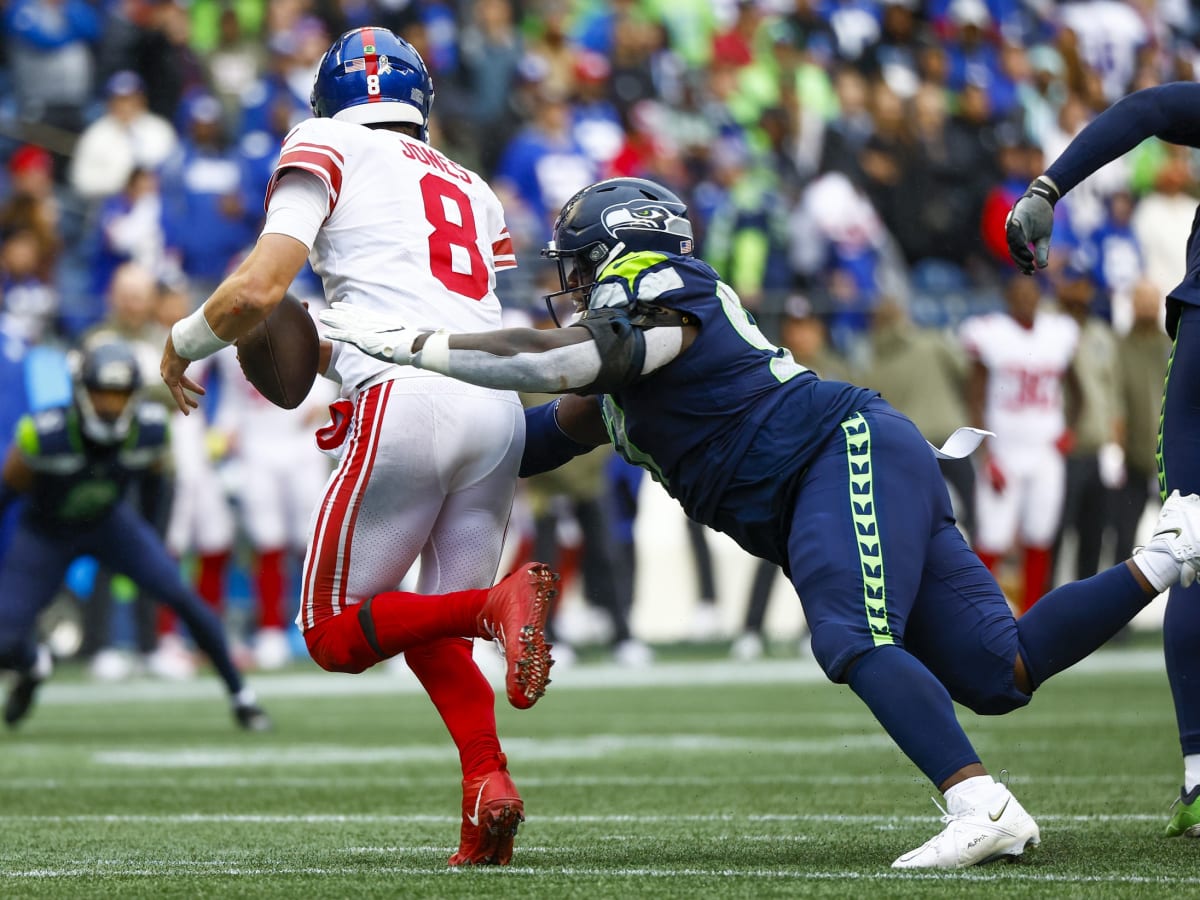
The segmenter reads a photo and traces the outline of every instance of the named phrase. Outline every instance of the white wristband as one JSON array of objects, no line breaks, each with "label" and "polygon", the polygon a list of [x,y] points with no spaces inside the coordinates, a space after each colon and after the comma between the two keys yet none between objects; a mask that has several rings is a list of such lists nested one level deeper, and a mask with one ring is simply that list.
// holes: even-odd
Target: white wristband
[{"label": "white wristband", "polygon": [[186,360],[193,361],[208,357],[231,343],[223,340],[213,331],[204,314],[204,305],[196,311],[175,323],[171,331],[172,342],[177,353]]},{"label": "white wristband", "polygon": [[437,331],[429,334],[421,350],[412,356],[412,364],[419,368],[444,374],[449,374],[449,334],[444,331]]}]

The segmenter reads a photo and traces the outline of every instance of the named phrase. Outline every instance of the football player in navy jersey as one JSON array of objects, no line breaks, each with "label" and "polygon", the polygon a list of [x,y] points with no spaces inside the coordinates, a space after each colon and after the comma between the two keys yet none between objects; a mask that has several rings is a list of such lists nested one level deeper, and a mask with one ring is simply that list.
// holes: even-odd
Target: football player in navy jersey
[{"label": "football player in navy jersey", "polygon": [[812,634],[813,654],[831,680],[851,686],[899,746],[945,795],[946,829],[892,864],[898,868],[959,867],[1019,854],[1040,840],[1039,827],[1004,785],[991,779],[955,717],[954,699],[979,713],[1000,714],[1025,705],[1038,685],[1103,644],[1160,591],[1200,571],[1200,496],[1174,496],[1165,504],[1154,538],[1129,561],[1085,581],[1060,587],[1017,622],[997,584],[955,527],[950,500],[932,449],[912,424],[875,393],[844,382],[822,380],[765,339],[734,293],[707,264],[692,256],[692,233],[685,206],[674,194],[652,182],[621,177],[589,186],[566,203],[544,255],[559,261],[563,295],[572,295],[580,314],[571,327],[552,330],[517,329],[471,334],[427,333],[336,305],[321,315],[333,339],[351,342],[377,358],[436,371],[479,384],[565,395],[528,412],[522,475],[540,472],[606,441],[652,474],[695,520],[731,535],[749,552],[783,567],[797,590]]},{"label": "football player in navy jersey", "polygon": [[266,730],[271,724],[232,662],[220,620],[184,585],[179,568],[152,527],[123,498],[129,483],[161,460],[167,444],[167,420],[163,406],[140,401],[141,378],[136,358],[127,343],[105,335],[77,352],[73,403],[26,415],[18,421],[0,479],[0,511],[20,494],[27,500],[11,544],[0,565],[0,668],[18,673],[3,710],[5,722],[13,727],[28,714],[38,687],[51,671],[49,650],[36,642],[37,616],[52,600],[70,564],[77,556],[90,555],[112,570],[127,575],[140,588],[164,602],[181,616],[199,647],[210,658],[230,694],[236,723],[247,730]]},{"label": "football player in navy jersey", "polygon": [[[1091,174],[1150,137],[1200,149],[1200,83],[1180,82],[1151,87],[1129,95],[1096,117],[1017,201],[1007,219],[1007,238],[1012,259],[1026,275],[1047,266],[1055,202]],[[1200,405],[1200,210],[1188,237],[1186,275],[1166,296],[1166,326],[1173,345],[1164,386],[1158,437],[1158,478],[1160,494],[1165,500],[1171,491],[1200,492],[1200,458],[1195,451],[1200,439],[1200,418],[1195,411]],[[1184,785],[1165,834],[1200,837],[1200,652],[1200,604],[1177,588],[1172,590],[1166,605],[1163,628],[1166,668],[1174,699],[1184,766]]]}]

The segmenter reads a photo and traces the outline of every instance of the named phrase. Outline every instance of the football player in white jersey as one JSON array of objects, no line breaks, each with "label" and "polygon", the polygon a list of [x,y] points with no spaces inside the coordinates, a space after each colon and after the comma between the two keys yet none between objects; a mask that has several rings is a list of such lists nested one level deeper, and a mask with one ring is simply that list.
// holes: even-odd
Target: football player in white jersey
[{"label": "football player in white jersey", "polygon": [[1028,279],[1012,278],[1005,291],[1009,310],[970,318],[962,324],[960,335],[972,365],[967,388],[973,424],[994,433],[980,461],[982,477],[977,479],[977,553],[994,575],[1006,554],[1020,544],[1023,590],[1020,609],[1023,613],[1048,590],[1053,545],[1059,528],[1065,489],[1065,453],[1070,450],[1071,433],[1065,387],[1073,377],[1070,367],[1078,339],[1078,325],[1064,314],[1039,309],[1039,288]]},{"label": "football player in white jersey", "polygon": [[[313,515],[298,621],[314,660],[331,671],[357,672],[400,653],[429,693],[457,745],[464,775],[460,847],[449,864],[507,864],[524,809],[496,735],[493,691],[471,658],[471,637],[498,638],[506,652],[506,687],[511,704],[526,709],[544,692],[551,662],[543,631],[556,577],[543,564],[527,563],[492,589],[524,444],[524,413],[516,393],[472,386],[438,375],[381,362],[351,347],[323,342],[320,368],[353,404],[338,464]],[[500,203],[482,179],[426,144],[433,83],[416,49],[386,29],[366,27],[347,32],[334,42],[319,65],[312,96],[313,115],[287,135],[266,196],[267,221],[253,250],[197,311],[175,325],[164,351],[161,374],[183,412],[195,407],[200,388],[185,372],[190,361],[206,357],[250,330],[276,306],[307,258],[321,278],[329,302],[371,312],[392,313],[427,328],[474,332],[499,328],[502,311],[494,290],[497,270],[517,265]],[[396,587],[419,556],[418,593],[400,593]]]}]

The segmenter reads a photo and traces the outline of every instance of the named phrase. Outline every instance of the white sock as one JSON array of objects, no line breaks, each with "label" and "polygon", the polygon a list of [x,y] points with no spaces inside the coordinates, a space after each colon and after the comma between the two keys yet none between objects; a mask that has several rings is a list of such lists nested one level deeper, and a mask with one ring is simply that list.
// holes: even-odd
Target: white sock
[{"label": "white sock", "polygon": [[970,777],[948,789],[944,794],[947,811],[952,814],[958,814],[982,804],[986,804],[995,796],[997,787],[1001,787],[988,775]]},{"label": "white sock", "polygon": [[1152,542],[1133,554],[1132,560],[1154,588],[1161,593],[1180,581],[1180,564],[1165,545]]},{"label": "white sock", "polygon": [[253,689],[249,687],[243,687],[233,698],[235,706],[239,707],[251,705],[256,703],[256,695]]},{"label": "white sock", "polygon": [[1188,792],[1200,785],[1200,754],[1189,754],[1184,756],[1184,793]]}]

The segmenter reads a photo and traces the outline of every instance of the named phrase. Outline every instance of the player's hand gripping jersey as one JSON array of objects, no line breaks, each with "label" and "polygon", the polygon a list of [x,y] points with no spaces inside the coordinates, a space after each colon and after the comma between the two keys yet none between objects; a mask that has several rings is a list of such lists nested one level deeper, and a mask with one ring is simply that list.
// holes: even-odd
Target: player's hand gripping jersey
[{"label": "player's hand gripping jersey", "polygon": [[[397,315],[421,329],[472,332],[500,328],[501,308],[494,291],[496,270],[517,266],[500,202],[482,178],[420,141],[388,129],[373,129],[324,117],[301,122],[287,137],[265,198],[268,208],[282,177],[289,172],[304,172],[320,180],[326,195],[323,223],[316,235],[294,235],[311,246],[310,263],[322,279],[326,297],[333,303],[351,305],[369,312]],[[349,347],[337,357],[334,366],[346,392],[371,381],[423,375],[415,370],[388,366]]]}]

